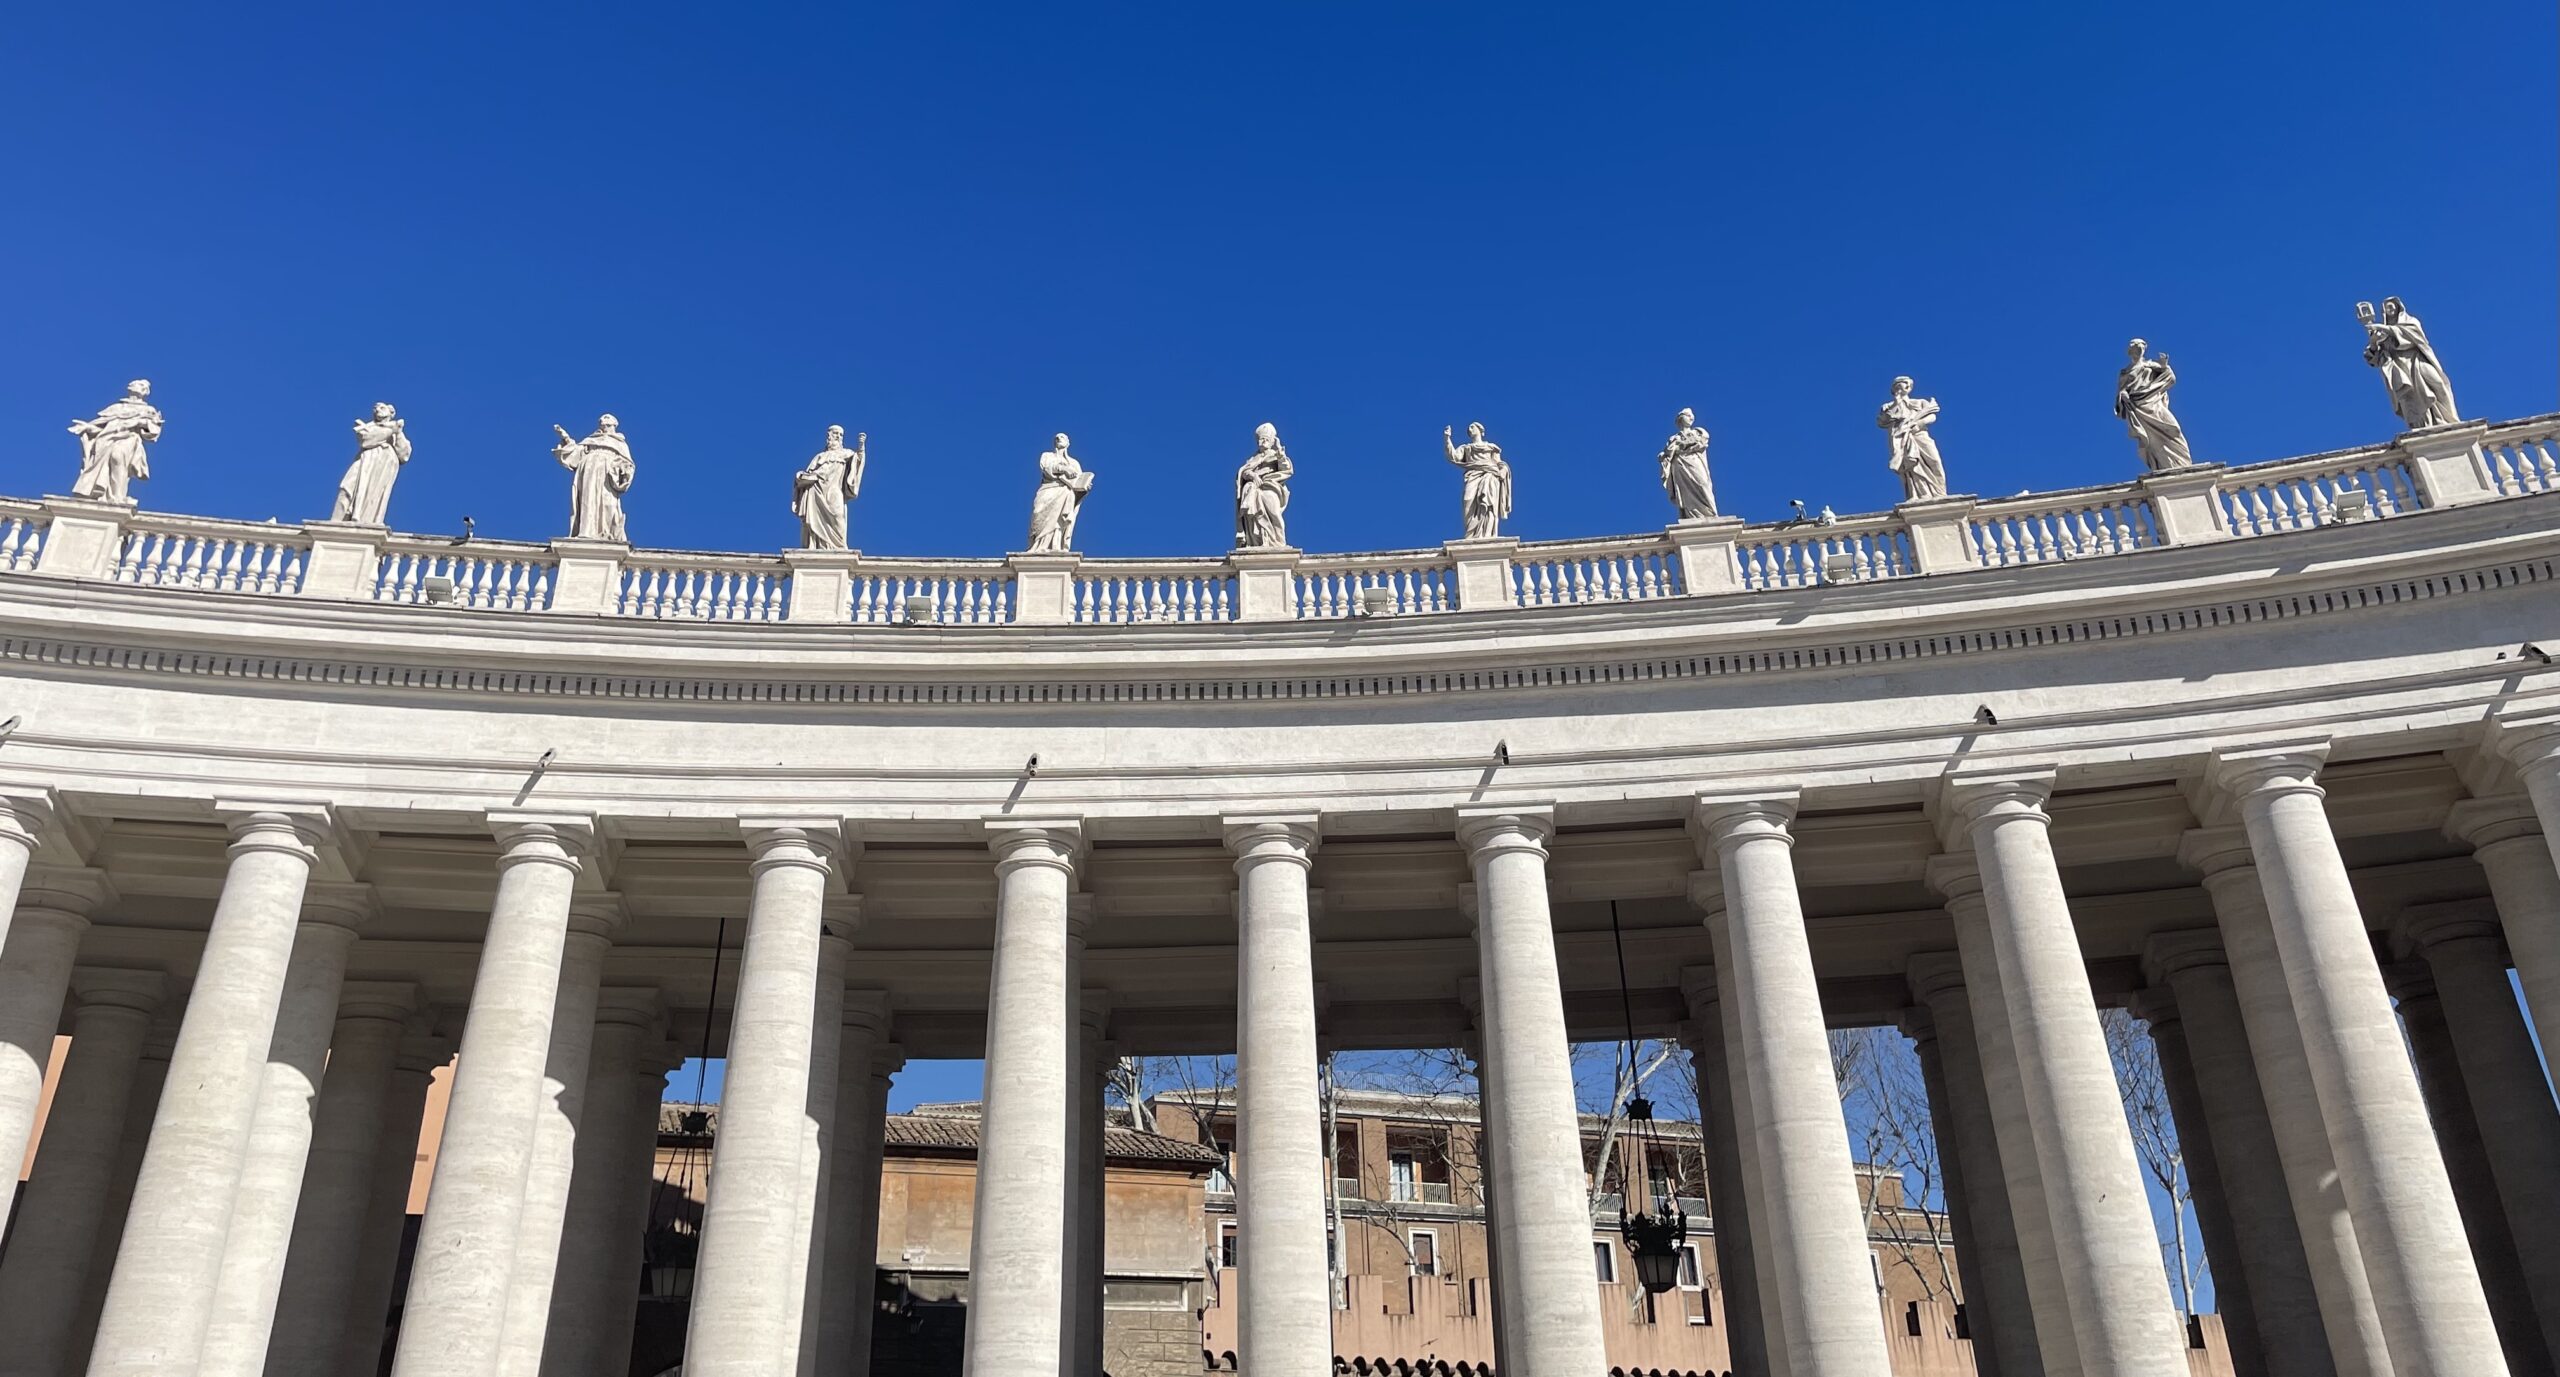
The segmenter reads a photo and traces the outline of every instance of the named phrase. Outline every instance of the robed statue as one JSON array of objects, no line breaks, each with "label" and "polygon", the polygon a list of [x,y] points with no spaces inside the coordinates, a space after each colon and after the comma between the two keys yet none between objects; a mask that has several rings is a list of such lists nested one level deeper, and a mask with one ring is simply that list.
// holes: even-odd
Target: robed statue
[{"label": "robed statue", "polygon": [[565,429],[554,425],[559,438],[552,451],[562,466],[572,472],[570,537],[625,542],[627,535],[622,497],[636,477],[633,457],[627,438],[619,434],[618,419],[610,413],[599,417],[596,430],[583,440],[573,439]]},{"label": "robed statue", "polygon": [[1684,521],[1718,516],[1708,462],[1709,432],[1695,424],[1695,414],[1691,408],[1683,408],[1677,413],[1675,430],[1658,455],[1664,491],[1677,510],[1679,519]]},{"label": "robed statue", "polygon": [[1485,426],[1480,422],[1469,422],[1469,441],[1462,446],[1454,442],[1452,429],[1444,426],[1444,451],[1449,462],[1463,470],[1462,512],[1464,539],[1492,538],[1499,535],[1499,523],[1510,515],[1512,507],[1512,472],[1502,456],[1499,446],[1485,439]]},{"label": "robed statue", "polygon": [[134,501],[129,491],[130,483],[150,478],[146,445],[157,440],[163,432],[163,415],[148,402],[150,382],[139,379],[131,381],[123,398],[106,406],[91,420],[74,420],[67,429],[80,440],[82,462],[72,490],[74,496],[128,504]]},{"label": "robed statue", "polygon": [[1036,492],[1030,521],[1028,552],[1062,552],[1071,549],[1080,507],[1095,479],[1069,452],[1069,438],[1064,432],[1053,435],[1053,448],[1039,456],[1040,484]]},{"label": "robed statue", "polygon": [[1905,502],[1946,497],[1948,490],[1941,454],[1929,430],[1941,412],[1937,400],[1912,397],[1913,378],[1903,376],[1893,379],[1891,399],[1879,410],[1877,424],[1889,435],[1889,467],[1901,480]]},{"label": "robed statue", "polygon": [[2397,296],[2385,298],[2378,320],[2370,302],[2358,302],[2356,311],[2367,332],[2364,360],[2380,371],[2395,412],[2410,430],[2453,423],[2460,419],[2449,379],[2418,318],[2410,314]]},{"label": "robed statue", "polygon": [[2178,381],[2166,354],[2146,355],[2147,342],[2137,337],[2128,343],[2128,362],[2120,372],[2114,413],[2123,420],[2146,468],[2154,472],[2189,467],[2193,462],[2188,442],[2169,405],[2169,390]]},{"label": "robed statue", "polygon": [[858,497],[867,459],[867,434],[857,435],[854,448],[845,448],[843,426],[833,424],[827,428],[825,447],[794,476],[793,510],[801,521],[803,549],[842,550],[849,548],[849,502]]},{"label": "robed statue", "polygon": [[1292,461],[1280,441],[1274,424],[1265,422],[1256,428],[1257,451],[1238,469],[1236,480],[1237,546],[1244,549],[1277,548],[1286,547],[1285,511],[1289,498],[1287,483],[1293,474]]},{"label": "robed statue", "polygon": [[358,452],[339,484],[329,520],[379,526],[385,523],[390,494],[400,470],[411,458],[412,445],[405,433],[405,422],[388,402],[376,402],[369,419],[353,422]]}]

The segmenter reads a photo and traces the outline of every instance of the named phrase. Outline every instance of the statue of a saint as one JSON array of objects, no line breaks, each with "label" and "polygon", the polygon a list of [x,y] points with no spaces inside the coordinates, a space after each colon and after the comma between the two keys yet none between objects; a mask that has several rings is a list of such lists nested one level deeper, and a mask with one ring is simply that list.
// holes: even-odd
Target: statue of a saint
[{"label": "statue of a saint", "polygon": [[1027,550],[1033,552],[1062,552],[1071,549],[1081,504],[1090,490],[1094,479],[1069,452],[1069,437],[1063,432],[1053,436],[1053,448],[1039,456],[1040,483],[1033,505]]},{"label": "statue of a saint", "polygon": [[1877,426],[1888,431],[1890,451],[1889,468],[1901,478],[1905,502],[1946,497],[1948,489],[1940,451],[1928,429],[1941,412],[1937,400],[1912,397],[1913,379],[1903,375],[1893,380],[1891,399],[1878,411]]},{"label": "statue of a saint", "polygon": [[394,406],[386,402],[376,402],[370,419],[353,423],[359,449],[337,489],[330,520],[379,526],[384,524],[392,488],[400,470],[412,457],[412,445],[405,433],[405,421],[397,417]]},{"label": "statue of a saint", "polygon": [[1263,423],[1256,428],[1257,451],[1239,468],[1236,479],[1237,543],[1241,549],[1284,548],[1287,544],[1284,515],[1289,497],[1287,482],[1295,471],[1272,423]]},{"label": "statue of a saint", "polygon": [[2395,297],[2385,297],[2378,321],[2371,303],[2359,302],[2356,309],[2369,337],[2363,355],[2367,364],[2380,370],[2395,411],[2410,430],[2453,423],[2460,420],[2449,380],[2418,319]]},{"label": "statue of a saint", "polygon": [[801,521],[803,548],[815,550],[847,550],[849,502],[858,496],[867,460],[867,434],[858,435],[853,449],[844,447],[844,427],[832,424],[827,430],[825,447],[795,475],[792,508]]},{"label": "statue of a saint", "polygon": [[131,482],[150,478],[146,445],[162,436],[164,421],[161,413],[149,404],[150,382],[139,379],[129,382],[126,396],[102,409],[92,420],[70,422],[69,431],[81,440],[82,463],[72,491],[75,496],[129,504],[134,501],[129,492]]},{"label": "statue of a saint", "polygon": [[2188,467],[2194,462],[2185,436],[2169,405],[2169,390],[2177,380],[2167,355],[2146,356],[2147,342],[2137,337],[2128,343],[2128,363],[2120,372],[2114,413],[2124,421],[2146,468],[2154,472]]},{"label": "statue of a saint", "polygon": [[600,415],[595,432],[582,440],[573,439],[565,429],[554,425],[559,439],[552,450],[562,466],[573,472],[570,537],[626,542],[627,534],[621,495],[631,486],[636,472],[630,445],[618,429],[618,419],[611,414]]},{"label": "statue of a saint", "polygon": [[1499,536],[1499,522],[1510,514],[1512,506],[1511,470],[1502,457],[1499,446],[1485,439],[1485,426],[1480,422],[1469,422],[1469,441],[1463,445],[1455,444],[1452,429],[1444,426],[1444,448],[1448,461],[1462,469],[1464,474],[1462,506],[1465,539],[1478,539]]},{"label": "statue of a saint", "polygon": [[1709,433],[1695,424],[1694,410],[1683,407],[1677,414],[1675,431],[1659,453],[1662,483],[1681,521],[1718,516],[1708,463]]}]

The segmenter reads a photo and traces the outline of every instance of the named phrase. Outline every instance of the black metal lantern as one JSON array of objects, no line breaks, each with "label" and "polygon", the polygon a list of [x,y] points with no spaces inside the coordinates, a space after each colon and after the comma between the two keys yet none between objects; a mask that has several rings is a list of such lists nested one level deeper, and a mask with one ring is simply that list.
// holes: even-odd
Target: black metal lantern
[{"label": "black metal lantern", "polygon": [[[1625,1108],[1631,1151],[1621,1157],[1620,1226],[1622,1238],[1634,1260],[1637,1277],[1648,1296],[1667,1292],[1679,1284],[1687,1222],[1679,1203],[1676,1174],[1666,1173],[1664,1194],[1654,1199],[1648,1173],[1629,1169],[1658,1159],[1665,1150],[1650,1100],[1643,1095],[1641,1083],[1633,1083]],[[1612,938],[1616,948],[1626,1038],[1625,1053],[1631,1082],[1640,1081],[1637,1041],[1633,1027],[1632,1006],[1616,903],[1611,901]],[[1628,1204],[1639,1199],[1645,1207],[1630,1212]]]}]

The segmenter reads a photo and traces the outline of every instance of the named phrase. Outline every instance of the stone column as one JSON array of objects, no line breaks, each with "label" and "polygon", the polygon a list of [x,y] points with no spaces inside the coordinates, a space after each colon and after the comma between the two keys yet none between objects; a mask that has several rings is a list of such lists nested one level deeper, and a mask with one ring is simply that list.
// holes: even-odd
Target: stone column
[{"label": "stone column", "polygon": [[2056,865],[2044,805],[2053,781],[2049,772],[1954,777],[1945,800],[1973,847],[2014,1052],[2082,1372],[2091,1377],[2185,1377],[2186,1340],[2167,1291],[2145,1189],[2076,932]]},{"label": "stone column", "polygon": [[[2202,1104],[2177,1001],[2169,989],[2157,986],[2138,993],[2128,1011],[2146,1024],[2171,1117],[2176,1144],[2187,1177],[2201,1241],[2211,1272],[2216,1311],[2222,1316],[2235,1377],[2271,1377],[2271,1356],[2279,1359],[2298,1355],[2270,1355],[2260,1334],[2249,1272],[2240,1262],[2242,1252],[2219,1166],[2220,1148]],[[2316,1353],[2317,1367],[2324,1375],[2332,1371],[2323,1351]]]},{"label": "stone column", "polygon": [[204,1377],[255,1377],[263,1371],[313,1136],[314,1109],[337,1015],[348,952],[375,911],[371,890],[361,884],[310,884],[265,1064],[198,1369]]},{"label": "stone column", "polygon": [[1062,1365],[1077,1377],[1103,1377],[1106,1313],[1107,1150],[1102,1092],[1108,1043],[1103,1040],[1108,999],[1096,990],[1086,992],[1079,1064],[1071,1069],[1078,1096],[1076,1115],[1074,1239],[1068,1258],[1071,1309],[1067,1331],[1070,1340]]},{"label": "stone column", "polygon": [[498,887],[466,1018],[444,1128],[412,1264],[393,1377],[484,1377],[498,1368],[529,1183],[535,1159],[553,1028],[578,881],[592,863],[593,819],[571,815],[492,814],[500,846]]},{"label": "stone column", "polygon": [[2421,962],[2394,967],[2391,978],[2414,1061],[2419,1071],[2435,1131],[2509,1370],[2521,1377],[2543,1377],[2554,1370],[2520,1263],[2520,1246],[2509,1228],[2498,1186],[2432,976]]},{"label": "stone column", "polygon": [[[1486,1293],[1496,1372],[1507,1370],[1515,1339],[1506,1305],[1510,1249],[1515,1241],[1503,1221],[1496,1176],[1494,1147],[1480,1128],[1499,1119],[1499,1072],[1488,1049],[1481,981],[1462,978],[1459,996],[1471,1015],[1465,1052],[1473,1069],[1478,1091],[1478,1116],[1480,1131],[1474,1147],[1478,1178],[1478,1191],[1485,1218],[1487,1281]],[[1475,886],[1470,882],[1461,887],[1462,908],[1472,925],[1480,922],[1481,913],[1474,900]]]},{"label": "stone column", "polygon": [[1879,1373],[1888,1366],[1866,1233],[1791,856],[1795,798],[1791,792],[1750,796],[1700,795],[1694,819],[1702,861],[1720,870],[1725,907],[1721,916],[1735,1012],[1745,1033],[1741,1045],[1756,1137],[1766,1215],[1752,1215],[1773,1257],[1790,1372],[1800,1377]]},{"label": "stone column", "polygon": [[1569,1043],[1546,886],[1546,841],[1554,827],[1551,807],[1470,805],[1458,809],[1458,839],[1470,856],[1480,913],[1477,925],[1486,1045],[1498,1069],[1499,1095],[1483,1127],[1495,1143],[1492,1174],[1511,1248],[1503,1255],[1513,1363],[1543,1377],[1605,1370],[1597,1289],[1590,1257],[1592,1230]]},{"label": "stone column", "polygon": [[268,1377],[335,1377],[344,1348],[378,1157],[387,1152],[410,1164],[406,1145],[382,1142],[382,1130],[402,1042],[418,1005],[415,985],[396,982],[348,982],[341,987],[325,1073],[311,1109],[311,1140],[292,1228],[264,1370]]},{"label": "stone column", "polygon": [[310,875],[328,823],[317,808],[261,804],[225,809],[232,840],[229,866],[202,953],[118,1250],[88,1368],[91,1377],[197,1372],[224,1256]]},{"label": "stone column", "polygon": [[814,986],[819,970],[826,899],[840,834],[836,822],[814,819],[749,823],[745,830],[752,859],[753,889],[728,1043],[728,1057],[695,1276],[684,1366],[690,1377],[779,1377],[797,1367],[798,1334],[785,1330],[800,1302],[794,1260],[813,1036]]},{"label": "stone column", "polygon": [[2447,825],[2448,834],[2470,845],[2486,875],[2512,960],[2546,1061],[2560,1061],[2560,875],[2529,798],[2509,795],[2468,801],[2454,806]]},{"label": "stone column", "polygon": [[[2217,1210],[2228,1217],[2229,1243],[2207,1246],[2220,1300],[2234,1272],[2242,1278],[2258,1344],[2270,1377],[2334,1377],[2338,1371],[2290,1194],[2282,1152],[2259,1087],[2258,1071],[2233,975],[2219,934],[2207,930],[2156,934],[2144,949],[2149,978],[2171,991],[2179,1025],[2177,1078],[2169,1084],[2183,1142],[2190,1116],[2208,1127]],[[2190,1155],[2189,1172],[2201,1203],[2206,1174]],[[2170,1048],[2163,1044],[2163,1074],[2169,1073]]]},{"label": "stone column", "polygon": [[1713,968],[1688,967],[1680,973],[1691,1019],[1682,1025],[1681,1036],[1692,1058],[1701,1092],[1709,1220],[1729,1358],[1734,1377],[1770,1377],[1768,1341],[1763,1318],[1750,1210],[1736,1115],[1737,1110],[1719,990]]},{"label": "stone column", "polygon": [[1237,1112],[1238,1367],[1276,1377],[1326,1377],[1332,1370],[1330,1271],[1327,1255],[1326,1170],[1308,885],[1318,826],[1313,815],[1227,819],[1226,838],[1238,878]]},{"label": "stone column", "polygon": [[53,1377],[71,1365],[73,1339],[87,1279],[101,1247],[104,1212],[113,1189],[139,1062],[167,981],[156,971],[79,968],[72,973],[72,1035],[30,1180],[31,1190],[9,1232],[9,1246],[0,1255],[0,1314],[11,1317],[5,1342],[0,1342],[0,1377]]},{"label": "stone column", "polygon": [[[616,1307],[611,1288],[632,1280],[623,1264],[625,1253],[636,1257],[641,1245],[638,1233],[624,1234],[625,1198],[633,1187],[623,1174],[628,1164],[630,1127],[641,1115],[641,1056],[663,1022],[661,998],[655,987],[598,988],[566,1203],[543,1340],[542,1372],[548,1377],[594,1377],[595,1356],[608,1345],[601,1329]],[[569,983],[564,971],[562,1009],[566,1011]],[[656,1099],[654,1090],[646,1096],[653,1112]]]},{"label": "stone column", "polygon": [[1949,1149],[1956,1139],[1943,1054],[1933,1015],[1924,1005],[1905,1009],[1898,1026],[1911,1041],[1921,1072],[1933,1137],[1940,1146],[1938,1174],[1959,1274],[1968,1336],[1974,1338],[1973,1362],[1977,1377],[2001,1377],[2000,1354],[1990,1322],[1990,1308],[1978,1303],[1983,1288],[1975,1281],[1983,1248],[1970,1207],[1969,1185],[1961,1155]]},{"label": "stone column", "polygon": [[414,1033],[401,1041],[386,1094],[355,1261],[351,1273],[342,1365],[333,1371],[362,1374],[378,1371],[388,1336],[387,1326],[394,1295],[399,1250],[406,1227],[407,1207],[418,1163],[425,1103],[436,1071],[452,1063],[454,1046],[449,1038]]},{"label": "stone column", "polygon": [[644,1259],[644,1244],[658,1188],[656,1176],[660,1121],[667,1077],[687,1060],[686,1050],[674,1042],[663,1042],[642,1054],[633,1081],[630,1118],[614,1127],[621,1167],[615,1173],[621,1203],[615,1233],[623,1242],[612,1255],[613,1263],[604,1292],[610,1299],[599,1325],[600,1341],[588,1370],[595,1377],[628,1377],[635,1337]]},{"label": "stone column", "polygon": [[1735,992],[1735,963],[1728,938],[1720,869],[1693,872],[1689,884],[1691,903],[1700,909],[1708,929],[1718,995],[1716,1006],[1725,1052],[1723,1064],[1736,1131],[1738,1160],[1748,1220],[1755,1226],[1750,1253],[1754,1271],[1752,1286],[1759,1303],[1756,1315],[1766,1359],[1773,1377],[1788,1377],[1787,1323],[1780,1303],[1785,1292],[1777,1278],[1777,1245],[1771,1233],[1773,1213],[1768,1203],[1747,1061],[1742,1052],[1745,1036]]},{"label": "stone column", "polygon": [[1906,970],[1911,995],[1928,1012],[1935,1032],[1937,1078],[1931,1082],[1932,1116],[1942,1160],[1948,1163],[1945,1191],[1952,1211],[1968,1223],[1958,1241],[1967,1313],[1978,1369],[2011,1377],[2035,1377],[2043,1371],[2032,1302],[1997,1127],[1984,1072],[1980,1034],[1957,952],[1934,952],[1913,957]]},{"label": "stone column", "polygon": [[2401,935],[2428,967],[2441,1000],[2441,1010],[2513,1239],[2533,1242],[2516,1250],[2527,1292],[2535,1297],[2535,1311],[2546,1350],[2560,1354],[2560,1247],[2560,1170],[2560,1112],[2509,982],[2496,918],[2469,905],[2439,905],[2411,911],[2400,924]]},{"label": "stone column", "polygon": [[2309,1055],[2276,948],[2265,895],[2244,834],[2237,827],[2190,831],[2181,842],[2180,861],[2199,872],[2213,903],[2270,1128],[2279,1151],[2291,1212],[2310,1272],[2332,1361],[2340,1377],[2390,1377],[2391,1361],[2309,1067]]},{"label": "stone column", "polygon": [[[20,906],[0,948],[0,1162],[24,1162],[77,952],[91,912],[114,901],[114,891],[101,870],[17,866]],[[0,1172],[0,1220],[6,1220],[19,1183],[15,1168]],[[14,844],[0,840],[0,863],[17,850]],[[0,864],[0,880],[8,879],[8,866]]]},{"label": "stone column", "polygon": [[825,1304],[825,1289],[835,1284],[826,1277],[826,1228],[837,1161],[843,1147],[837,1135],[836,1097],[840,1087],[845,968],[852,948],[850,935],[859,917],[859,900],[847,895],[831,906],[820,947],[819,967],[812,992],[811,1051],[802,1136],[801,1177],[795,1198],[800,1212],[795,1224],[789,1296],[798,1295],[785,1327],[797,1337],[792,1369],[803,1377],[814,1377],[821,1338],[818,1317]]},{"label": "stone column", "polygon": [[904,1060],[898,1048],[883,1043],[891,1018],[883,991],[848,991],[840,1031],[836,1139],[844,1147],[835,1160],[826,1242],[827,1298],[819,1313],[819,1373],[824,1377],[866,1377],[877,1291],[877,1231],[885,1110],[892,1076]]},{"label": "stone column", "polygon": [[[57,805],[50,788],[9,782],[0,786],[0,950],[4,950],[26,878],[43,833],[55,816]],[[0,1217],[6,1217],[7,1198],[0,1195]],[[14,1181],[7,1189],[14,1191]]]},{"label": "stone column", "polygon": [[82,1371],[79,1359],[91,1349],[130,1204],[177,1039],[179,1018],[185,1002],[185,986],[171,990],[143,1043],[125,1113],[123,1139],[115,1152],[111,1179],[68,1347],[69,1371]]},{"label": "stone column", "polygon": [[2377,960],[2314,781],[2327,746],[2319,745],[2217,753],[2213,780],[2236,799],[2268,907],[2274,937],[2393,1367],[2405,1377],[2494,1371],[2500,1363],[2499,1343]]}]

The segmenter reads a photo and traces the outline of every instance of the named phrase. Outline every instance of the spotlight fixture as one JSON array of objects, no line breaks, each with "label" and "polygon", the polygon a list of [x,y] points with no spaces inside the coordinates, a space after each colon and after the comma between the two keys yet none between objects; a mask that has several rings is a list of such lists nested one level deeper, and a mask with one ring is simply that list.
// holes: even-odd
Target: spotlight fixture
[{"label": "spotlight fixture", "polygon": [[2350,488],[2341,490],[2337,493],[2332,508],[2334,519],[2341,522],[2363,520],[2371,515],[2370,496],[2364,489]]},{"label": "spotlight fixture", "polygon": [[12,715],[4,722],[0,722],[0,742],[4,742],[12,736],[21,723],[22,715]]},{"label": "spotlight fixture", "polygon": [[1359,603],[1361,615],[1368,618],[1388,617],[1394,614],[1395,595],[1393,590],[1383,587],[1371,587],[1360,590]]},{"label": "spotlight fixture", "polygon": [[1858,577],[1857,554],[1849,551],[1840,551],[1824,555],[1821,569],[1823,582],[1833,584],[1856,581]]},{"label": "spotlight fixture", "polygon": [[[2548,665],[2554,662],[2554,656],[2534,643],[2528,642],[2521,645],[2518,655],[2531,658],[2542,664]],[[14,725],[15,719],[12,720],[10,725]]]},{"label": "spotlight fixture", "polygon": [[539,756],[534,764],[533,771],[536,775],[543,773],[556,758],[557,753],[556,748],[546,748]]},{"label": "spotlight fixture", "polygon": [[465,514],[461,519],[463,533],[459,543],[468,543],[475,537],[475,522],[473,517]]},{"label": "spotlight fixture", "polygon": [[936,619],[935,600],[931,594],[915,593],[904,596],[902,603],[903,613],[906,624],[911,625],[932,624]]},{"label": "spotlight fixture", "polygon": [[420,583],[420,598],[426,603],[436,605],[450,604],[455,600],[456,586],[454,579],[446,574],[427,575]]},{"label": "spotlight fixture", "polygon": [[1038,772],[1040,764],[1040,756],[1035,752],[1029,758],[1023,770],[1023,775],[1027,778],[1035,776]]},{"label": "spotlight fixture", "polygon": [[1506,739],[1498,740],[1494,747],[1493,754],[1497,763],[1506,767],[1512,762]]},{"label": "spotlight fixture", "polygon": [[1987,705],[1978,706],[1973,716],[1974,724],[1982,726],[1998,726],[1998,718],[1991,708]]}]

